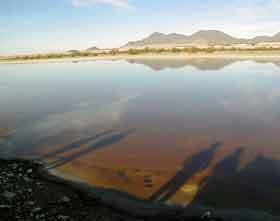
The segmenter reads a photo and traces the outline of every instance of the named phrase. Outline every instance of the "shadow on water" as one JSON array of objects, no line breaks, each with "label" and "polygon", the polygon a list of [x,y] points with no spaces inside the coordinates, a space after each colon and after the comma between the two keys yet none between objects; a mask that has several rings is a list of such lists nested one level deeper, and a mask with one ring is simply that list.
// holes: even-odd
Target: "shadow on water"
[{"label": "shadow on water", "polygon": [[263,210],[279,215],[280,207],[279,203],[280,193],[279,187],[280,185],[280,161],[266,158],[267,157],[260,156],[253,160],[244,168],[240,168],[240,160],[245,148],[240,148],[221,161],[215,166],[211,175],[205,180],[204,184],[191,203],[190,206],[204,205],[216,208],[222,208],[226,209],[230,208],[234,208],[238,209],[243,208],[249,208],[259,210]]},{"label": "shadow on water", "polygon": [[109,131],[105,131],[98,134],[95,134],[86,138],[75,141],[59,149],[46,154],[40,157],[39,160],[44,160],[48,158],[58,157],[57,156],[57,155],[65,153],[69,151],[74,150],[81,147],[83,145],[85,145],[105,135],[107,135],[113,132],[113,130],[107,130]]},{"label": "shadow on water", "polygon": [[[96,142],[96,143],[89,146],[84,147],[84,148],[76,153],[70,154],[69,156],[65,157],[59,157],[59,159],[49,164],[48,169],[53,169],[62,166],[75,160],[93,151],[94,151],[105,148],[122,141],[124,139],[136,130],[134,129],[130,129],[123,132],[120,132],[116,133],[103,137]],[[65,147],[61,148],[64,149],[68,149]],[[104,132],[106,133],[102,135],[106,135],[108,133]]]},{"label": "shadow on water", "polygon": [[171,198],[191,177],[197,173],[206,169],[213,158],[216,151],[222,144],[220,142],[216,142],[210,146],[210,148],[200,152],[192,157],[185,160],[183,167],[174,177],[165,184],[156,192],[152,194],[149,198],[149,200],[154,201],[164,202]]},{"label": "shadow on water", "polygon": [[214,173],[212,176],[212,178],[216,174],[224,177],[231,176],[234,174],[235,174],[238,169],[241,157],[243,152],[244,152],[244,148],[242,147],[241,147],[228,156],[214,167]]},{"label": "shadow on water", "polygon": [[[280,207],[279,203],[280,195],[280,161],[268,158],[260,155],[242,167],[241,166],[241,159],[244,155],[245,151],[245,147],[240,147],[210,168],[210,174],[205,177],[202,181],[198,191],[189,205],[190,209],[202,206],[210,207],[220,209],[251,209],[268,212],[275,215],[279,215]],[[186,159],[184,164],[181,170],[158,190],[149,197],[149,200],[156,202],[166,202],[174,196],[178,191],[185,184],[196,174],[208,168],[217,150],[222,144],[218,141],[207,149],[196,154],[190,158]]]}]

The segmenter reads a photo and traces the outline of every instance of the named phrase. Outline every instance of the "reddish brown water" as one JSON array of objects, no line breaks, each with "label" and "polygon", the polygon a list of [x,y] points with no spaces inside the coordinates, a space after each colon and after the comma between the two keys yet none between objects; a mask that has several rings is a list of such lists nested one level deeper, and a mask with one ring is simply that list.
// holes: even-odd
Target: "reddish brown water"
[{"label": "reddish brown water", "polygon": [[280,182],[280,88],[280,70],[278,61],[245,61],[202,59],[198,60],[138,60],[68,64],[8,65],[0,67],[0,105],[0,138],[2,155],[37,158],[49,163],[49,167],[62,175],[96,186],[127,192],[138,197],[153,201],[205,205],[222,208],[252,208],[279,214]]}]

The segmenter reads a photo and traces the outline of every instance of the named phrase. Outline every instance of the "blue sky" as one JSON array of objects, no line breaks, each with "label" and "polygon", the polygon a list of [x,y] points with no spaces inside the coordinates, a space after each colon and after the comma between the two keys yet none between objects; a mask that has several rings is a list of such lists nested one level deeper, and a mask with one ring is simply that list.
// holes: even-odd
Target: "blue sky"
[{"label": "blue sky", "polygon": [[142,38],[155,31],[167,33],[175,32],[189,34],[201,29],[218,29],[239,37],[251,37],[256,35],[273,34],[280,32],[280,0],[200,0],[84,0],[2,0],[0,4],[0,55],[58,51],[73,49],[84,49],[92,46],[105,47],[115,47],[123,45],[128,41]]}]

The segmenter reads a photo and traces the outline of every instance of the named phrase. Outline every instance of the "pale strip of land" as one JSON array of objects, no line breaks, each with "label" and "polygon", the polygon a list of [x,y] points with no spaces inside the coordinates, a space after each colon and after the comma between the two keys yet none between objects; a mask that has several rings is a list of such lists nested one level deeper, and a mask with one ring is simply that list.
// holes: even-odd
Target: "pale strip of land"
[{"label": "pale strip of land", "polygon": [[141,53],[137,54],[125,53],[115,54],[113,55],[109,53],[108,54],[104,54],[81,56],[77,56],[61,55],[61,57],[53,58],[44,57],[38,58],[35,57],[26,59],[22,57],[10,58],[0,58],[0,64],[21,64],[44,63],[77,62],[85,62],[102,60],[109,61],[131,59],[156,59],[154,58],[163,59],[182,59],[205,58],[237,59],[242,59],[246,60],[248,59],[267,60],[280,61],[280,50],[270,51],[265,50],[263,51],[230,51],[206,52],[191,53],[183,52],[174,52],[152,53]]}]

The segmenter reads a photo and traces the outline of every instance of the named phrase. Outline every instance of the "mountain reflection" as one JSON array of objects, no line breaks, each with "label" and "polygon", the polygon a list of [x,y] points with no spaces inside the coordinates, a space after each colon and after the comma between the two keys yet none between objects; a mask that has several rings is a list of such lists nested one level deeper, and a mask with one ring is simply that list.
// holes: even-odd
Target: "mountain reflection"
[{"label": "mountain reflection", "polygon": [[[7,87],[0,87],[0,155],[43,160],[52,171],[66,178],[81,181],[93,186],[127,193],[137,197],[155,202],[188,205],[202,205],[221,208],[251,208],[279,214],[280,158],[279,143],[280,119],[279,112],[280,108],[279,71],[272,63],[279,66],[280,62],[274,59],[269,60],[259,59],[254,62],[240,62],[234,59],[166,59],[134,59],[127,61],[100,61],[84,63],[68,63],[15,66],[11,70],[3,69],[0,76]],[[161,72],[153,73],[169,67],[168,74]],[[191,66],[198,69],[184,69],[185,66]],[[142,65],[147,65],[154,70],[150,70]],[[203,70],[213,70],[208,73]]]},{"label": "mountain reflection", "polygon": [[235,63],[247,60],[250,60],[262,64],[271,63],[279,67],[280,67],[280,62],[277,60],[263,58],[253,59],[247,59],[225,58],[189,58],[185,57],[187,58],[144,58],[126,59],[127,62],[131,64],[141,64],[150,68],[155,71],[160,71],[166,69],[177,69],[189,66],[197,69],[202,71],[213,70],[221,70],[227,66],[228,66]]}]

